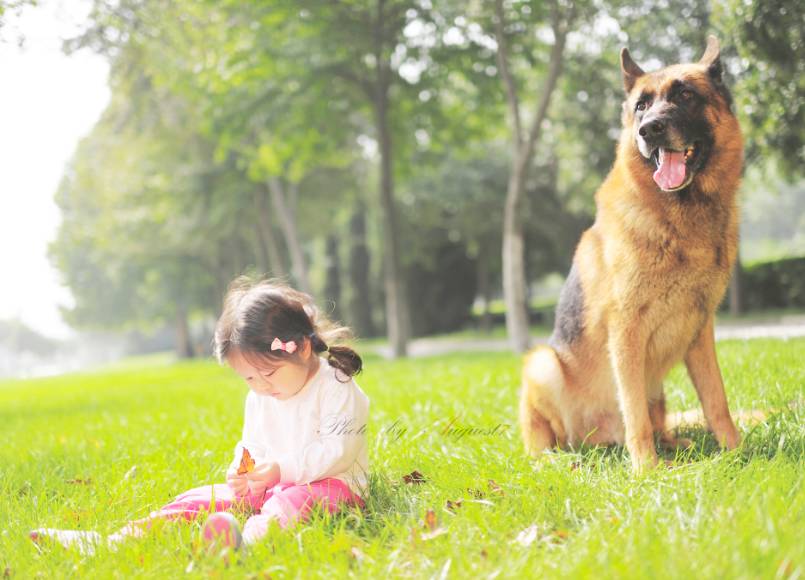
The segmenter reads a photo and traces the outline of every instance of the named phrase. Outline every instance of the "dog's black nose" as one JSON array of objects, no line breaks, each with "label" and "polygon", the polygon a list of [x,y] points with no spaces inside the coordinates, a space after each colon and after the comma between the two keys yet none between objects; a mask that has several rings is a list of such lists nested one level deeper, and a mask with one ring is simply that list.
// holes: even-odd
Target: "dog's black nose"
[{"label": "dog's black nose", "polygon": [[665,123],[659,119],[655,119],[647,120],[641,124],[638,131],[641,137],[648,138],[655,138],[664,134],[666,127]]}]

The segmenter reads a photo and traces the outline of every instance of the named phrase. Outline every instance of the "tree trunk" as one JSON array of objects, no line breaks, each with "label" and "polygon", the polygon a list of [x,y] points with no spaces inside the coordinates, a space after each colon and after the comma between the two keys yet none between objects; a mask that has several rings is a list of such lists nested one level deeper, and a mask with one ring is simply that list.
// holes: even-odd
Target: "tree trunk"
[{"label": "tree trunk", "polygon": [[525,352],[529,347],[529,319],[526,295],[525,252],[523,226],[520,217],[522,213],[522,201],[528,168],[531,163],[536,144],[540,139],[542,123],[546,118],[550,101],[562,69],[562,58],[565,46],[569,22],[573,19],[575,8],[572,4],[565,21],[561,21],[558,4],[552,7],[552,26],[555,38],[546,79],[528,133],[524,134],[520,111],[520,103],[514,77],[510,70],[508,49],[506,41],[503,2],[498,0],[495,3],[495,24],[498,47],[497,58],[501,75],[507,94],[512,132],[512,167],[508,185],[504,212],[502,260],[507,333],[512,347],[516,352]]},{"label": "tree trunk", "polygon": [[406,357],[410,333],[410,321],[400,256],[399,235],[393,188],[393,152],[391,130],[389,119],[389,102],[388,93],[391,75],[389,59],[386,55],[386,45],[389,41],[385,36],[386,16],[384,12],[385,0],[377,0],[377,15],[374,23],[376,72],[374,100],[374,108],[381,161],[380,182],[380,197],[383,220],[383,230],[387,331],[393,358]]},{"label": "tree trunk", "polygon": [[254,197],[255,209],[259,225],[258,231],[260,244],[267,259],[267,269],[266,273],[273,277],[281,277],[286,275],[287,271],[284,264],[278,243],[274,234],[274,230],[271,221],[271,217],[267,207],[265,191],[257,190]]},{"label": "tree trunk", "polygon": [[511,347],[517,352],[525,352],[530,346],[528,310],[526,300],[525,258],[523,225],[520,216],[527,164],[527,160],[521,159],[522,152],[516,151],[514,157],[514,161],[508,187],[504,211],[504,224],[502,254],[503,284],[506,312],[506,327]]},{"label": "tree trunk", "polygon": [[338,238],[331,233],[326,240],[326,269],[325,298],[333,303],[333,308],[331,314],[332,318],[339,320],[343,319],[341,300],[342,291],[341,286],[341,268],[338,250],[339,250]]},{"label": "tree trunk", "polygon": [[312,289],[309,283],[305,256],[298,235],[295,213],[286,199],[285,192],[279,178],[270,178],[267,182],[271,193],[273,206],[279,218],[280,223],[290,255],[293,275],[298,289],[312,295]]},{"label": "tree trunk", "polygon": [[349,264],[350,296],[349,311],[351,324],[359,336],[368,337],[375,336],[377,332],[372,317],[372,298],[370,286],[370,257],[366,240],[366,226],[365,213],[366,209],[363,200],[359,200],[356,206],[350,221],[350,257]]},{"label": "tree trunk", "polygon": [[377,125],[381,158],[380,189],[381,205],[383,216],[383,232],[387,327],[388,336],[392,349],[392,356],[396,358],[406,356],[410,333],[404,284],[401,268],[398,227],[393,189],[393,177],[391,132],[388,119],[388,103],[387,94],[384,88],[376,101]]},{"label": "tree trunk", "polygon": [[175,321],[176,339],[176,350],[177,358],[182,359],[187,359],[192,358],[194,353],[190,335],[187,313],[185,307],[180,304],[177,308]]}]

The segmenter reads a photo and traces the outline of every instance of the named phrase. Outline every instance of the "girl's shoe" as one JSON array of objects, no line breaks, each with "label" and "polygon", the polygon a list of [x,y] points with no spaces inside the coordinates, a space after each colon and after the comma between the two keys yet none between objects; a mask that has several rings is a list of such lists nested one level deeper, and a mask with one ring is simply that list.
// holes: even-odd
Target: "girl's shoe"
[{"label": "girl's shoe", "polygon": [[205,524],[202,531],[202,538],[205,543],[229,547],[237,550],[242,544],[243,540],[239,524],[236,518],[228,512],[217,512],[210,515]]}]

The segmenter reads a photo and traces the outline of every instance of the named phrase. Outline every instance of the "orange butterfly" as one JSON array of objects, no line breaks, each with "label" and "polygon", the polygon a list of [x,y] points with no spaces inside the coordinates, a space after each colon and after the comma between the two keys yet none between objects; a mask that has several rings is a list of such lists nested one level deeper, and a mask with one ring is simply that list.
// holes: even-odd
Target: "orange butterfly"
[{"label": "orange butterfly", "polygon": [[241,460],[237,472],[238,475],[243,475],[250,472],[254,470],[255,466],[255,462],[247,448],[243,447],[243,452]]}]

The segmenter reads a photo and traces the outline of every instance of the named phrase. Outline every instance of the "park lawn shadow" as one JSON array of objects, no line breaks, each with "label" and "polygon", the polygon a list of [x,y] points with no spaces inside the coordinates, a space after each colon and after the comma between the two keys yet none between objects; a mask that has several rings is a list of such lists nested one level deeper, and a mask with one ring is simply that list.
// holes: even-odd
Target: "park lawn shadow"
[{"label": "park lawn shadow", "polygon": [[[742,439],[741,444],[736,450],[728,451],[721,447],[712,432],[702,425],[684,425],[673,431],[680,439],[688,439],[691,443],[690,447],[681,446],[674,448],[663,446],[655,435],[655,448],[659,458],[671,467],[713,460],[726,454],[746,465],[756,458],[771,459],[781,455],[793,461],[801,461],[805,456],[805,419],[802,415],[801,404],[770,412],[766,419],[752,424],[738,424]],[[555,462],[561,458],[569,462],[569,469],[584,467],[599,470],[621,463],[629,464],[629,454],[624,445],[589,445],[583,444],[575,447],[549,450],[537,461]]]}]

